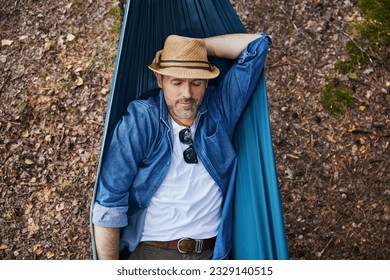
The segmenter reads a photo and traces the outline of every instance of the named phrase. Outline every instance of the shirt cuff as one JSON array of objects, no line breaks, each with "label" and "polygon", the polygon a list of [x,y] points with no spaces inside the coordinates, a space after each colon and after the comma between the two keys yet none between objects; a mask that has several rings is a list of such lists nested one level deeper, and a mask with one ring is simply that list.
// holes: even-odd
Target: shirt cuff
[{"label": "shirt cuff", "polygon": [[92,223],[98,226],[109,228],[119,228],[124,227],[128,225],[128,221],[127,214],[128,208],[127,206],[121,207],[108,207],[102,206],[96,202],[95,203],[93,208],[92,217]]},{"label": "shirt cuff", "polygon": [[265,33],[261,32],[257,33],[257,34],[261,35],[259,38],[251,42],[241,53],[238,57],[237,60],[238,64],[242,64],[250,60],[256,56],[257,54],[257,52],[255,50],[251,52],[250,50],[252,45],[255,44],[255,46],[258,46],[260,43],[260,41],[266,41],[269,47],[272,43],[270,36]]}]

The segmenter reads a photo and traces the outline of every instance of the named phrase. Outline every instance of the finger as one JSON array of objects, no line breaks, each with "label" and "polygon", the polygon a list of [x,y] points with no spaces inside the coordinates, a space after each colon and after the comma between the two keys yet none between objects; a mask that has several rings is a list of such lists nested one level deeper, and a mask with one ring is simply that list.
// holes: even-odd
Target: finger
[{"label": "finger", "polygon": [[160,50],[156,52],[155,59],[155,63],[159,64],[160,62],[163,50]]}]

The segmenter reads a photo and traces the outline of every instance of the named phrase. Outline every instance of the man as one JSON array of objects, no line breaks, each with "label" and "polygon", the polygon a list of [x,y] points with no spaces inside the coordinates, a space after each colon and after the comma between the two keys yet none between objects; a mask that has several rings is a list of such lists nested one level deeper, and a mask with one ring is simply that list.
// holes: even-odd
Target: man
[{"label": "man", "polygon": [[[92,218],[98,259],[118,259],[120,252],[131,252],[130,259],[226,259],[231,248],[232,216],[232,202],[237,161],[232,142],[234,129],[247,103],[254,92],[264,66],[267,53],[271,40],[266,34],[230,34],[202,39],[197,39],[172,35],[166,39],[163,50],[158,52],[153,62],[149,67],[155,74],[161,91],[158,96],[131,102],[125,115],[114,130],[112,140],[102,165]],[[207,55],[238,60],[216,87],[208,87],[208,80],[219,76],[219,70],[208,62]]]}]

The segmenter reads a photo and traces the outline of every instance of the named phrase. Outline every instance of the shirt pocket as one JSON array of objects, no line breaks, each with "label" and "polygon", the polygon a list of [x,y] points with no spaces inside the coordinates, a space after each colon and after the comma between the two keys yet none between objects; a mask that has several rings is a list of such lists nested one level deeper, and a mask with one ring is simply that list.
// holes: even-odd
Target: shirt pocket
[{"label": "shirt pocket", "polygon": [[235,157],[235,152],[231,142],[226,131],[224,130],[222,125],[218,122],[214,127],[208,130],[209,134],[205,136],[205,146],[206,154],[208,158],[213,164],[223,168],[230,165]]}]

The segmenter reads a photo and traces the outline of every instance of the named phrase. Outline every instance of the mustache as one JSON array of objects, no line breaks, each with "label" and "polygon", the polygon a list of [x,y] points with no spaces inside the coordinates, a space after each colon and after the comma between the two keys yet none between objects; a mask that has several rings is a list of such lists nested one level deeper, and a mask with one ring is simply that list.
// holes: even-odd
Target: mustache
[{"label": "mustache", "polygon": [[176,99],[176,104],[181,103],[191,103],[196,104],[196,100],[192,98],[181,98],[177,100]]}]

